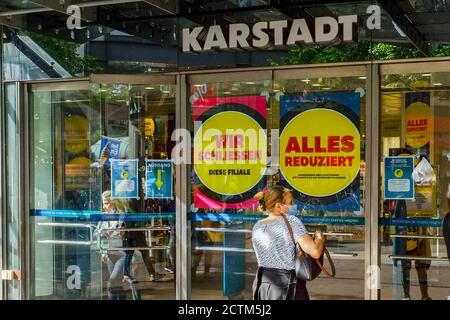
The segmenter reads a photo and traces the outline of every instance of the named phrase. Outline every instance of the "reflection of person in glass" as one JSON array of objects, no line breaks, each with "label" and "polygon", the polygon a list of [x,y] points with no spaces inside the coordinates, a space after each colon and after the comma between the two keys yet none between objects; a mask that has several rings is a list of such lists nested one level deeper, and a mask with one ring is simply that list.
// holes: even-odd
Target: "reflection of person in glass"
[{"label": "reflection of person in glass", "polygon": [[[198,247],[212,247],[217,246],[221,243],[223,243],[223,234],[213,231],[195,231],[192,235],[193,248]],[[204,276],[209,276],[214,254],[214,251],[210,250],[195,250],[193,254],[192,266],[191,273],[193,278],[197,277],[196,276],[197,269],[200,264],[202,256],[204,257]],[[218,228],[222,227],[221,223],[205,219],[200,222],[200,227],[213,228]],[[201,212],[204,213],[219,213],[223,212],[223,209],[202,209]],[[198,208],[197,210],[192,203],[191,208],[191,212],[198,212]]]},{"label": "reflection of person in glass", "polygon": [[[394,255],[413,256],[431,256],[431,251],[430,244],[428,239],[420,238],[413,238],[409,239],[405,238],[395,238],[393,245]],[[428,294],[427,271],[431,265],[431,261],[425,260],[413,260],[418,277],[422,300],[431,300]],[[410,273],[412,265],[412,260],[400,259],[401,269],[401,276],[403,291],[403,300],[410,300]],[[407,218],[407,209],[405,200],[395,200],[391,202],[391,212],[393,212],[395,218]],[[396,227],[396,234],[407,233],[406,227]],[[419,230],[415,235],[425,234],[426,233]],[[398,260],[394,258],[394,266],[397,266]]]},{"label": "reflection of person in glass", "polygon": [[[108,299],[111,300],[124,300],[126,297],[122,282],[124,261],[125,259],[124,251],[107,251],[102,253],[102,262],[106,264],[110,275],[107,283]],[[121,201],[117,199],[112,201],[111,196],[111,191],[107,190],[102,195],[102,199],[103,209],[106,214],[120,214],[125,212],[125,207]],[[97,227],[97,232],[101,232],[101,229],[118,229],[117,231],[113,230],[107,230],[108,237],[108,241],[114,241],[122,243],[122,239],[119,233],[120,223],[117,221],[101,221]],[[140,292],[133,286],[131,286],[132,294],[134,300],[140,300]]]},{"label": "reflection of person in glass", "polygon": [[[123,234],[123,243],[124,247],[130,248],[137,247],[148,247],[147,240],[146,241],[145,231],[125,231]],[[156,272],[150,257],[149,250],[143,249],[140,252],[144,263],[148,272],[150,281],[159,280],[160,276]],[[125,252],[124,269],[123,267],[124,278],[127,282],[131,283],[135,283],[138,281],[130,274],[130,268],[133,255],[135,250],[126,250]],[[138,228],[142,227],[140,221],[130,221],[125,219],[122,225],[126,228]],[[129,213],[133,212],[137,212],[136,208],[138,204],[136,200],[127,200],[127,208]]]}]

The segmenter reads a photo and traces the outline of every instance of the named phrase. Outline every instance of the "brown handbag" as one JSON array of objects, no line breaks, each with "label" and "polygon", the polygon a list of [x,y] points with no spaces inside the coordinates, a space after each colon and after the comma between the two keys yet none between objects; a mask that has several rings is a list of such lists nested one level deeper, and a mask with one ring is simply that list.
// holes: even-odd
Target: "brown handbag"
[{"label": "brown handbag", "polygon": [[[295,263],[296,269],[295,267],[296,276],[297,280],[304,280],[309,281],[313,280],[323,271],[326,277],[334,277],[336,273],[334,264],[328,251],[324,245],[321,256],[317,260],[311,257],[302,250],[300,246],[295,240],[292,228],[288,220],[284,214],[283,218],[286,224],[295,247],[295,256],[296,254]],[[331,267],[331,273],[326,270],[323,265],[323,260],[324,254],[326,255]]]}]

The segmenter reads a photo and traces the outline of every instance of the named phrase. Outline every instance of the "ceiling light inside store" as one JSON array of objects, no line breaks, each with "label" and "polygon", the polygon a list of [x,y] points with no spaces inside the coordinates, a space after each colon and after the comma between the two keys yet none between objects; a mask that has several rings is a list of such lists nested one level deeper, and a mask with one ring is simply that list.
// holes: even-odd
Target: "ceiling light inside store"
[{"label": "ceiling light inside store", "polygon": [[223,93],[225,94],[231,94],[233,92],[227,91],[225,92]]},{"label": "ceiling light inside store", "polygon": [[308,83],[312,80],[306,79],[300,80],[303,82]]},{"label": "ceiling light inside store", "polygon": [[135,98],[140,99],[143,97],[141,96],[137,96],[139,95],[135,96]]},{"label": "ceiling light inside store", "polygon": [[440,83],[435,83],[432,85],[437,86],[441,86],[444,84]]},{"label": "ceiling light inside store", "polygon": [[323,87],[322,90],[331,90],[331,88],[329,87]]},{"label": "ceiling light inside store", "polygon": [[361,76],[357,78],[363,80],[367,78],[366,76]]},{"label": "ceiling light inside store", "polygon": [[315,83],[311,85],[314,87],[318,87],[322,86],[322,85],[318,83]]},{"label": "ceiling light inside store", "polygon": [[171,92],[166,90],[165,91],[161,91],[162,93],[169,94]]},{"label": "ceiling light inside store", "polygon": [[145,90],[153,90],[156,88],[152,87],[145,87]]},{"label": "ceiling light inside store", "polygon": [[100,89],[100,92],[107,92],[109,90],[105,89]]},{"label": "ceiling light inside store", "polygon": [[251,85],[257,84],[254,82],[246,82],[246,84]]},{"label": "ceiling light inside store", "polygon": [[424,77],[430,77],[433,75],[429,73],[426,73],[421,75]]}]

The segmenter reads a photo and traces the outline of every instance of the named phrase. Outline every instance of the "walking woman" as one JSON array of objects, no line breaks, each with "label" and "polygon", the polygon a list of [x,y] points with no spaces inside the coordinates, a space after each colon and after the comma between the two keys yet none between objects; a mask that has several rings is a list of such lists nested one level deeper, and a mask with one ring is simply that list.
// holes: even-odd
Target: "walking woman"
[{"label": "walking woman", "polygon": [[280,186],[274,186],[267,191],[264,196],[264,207],[269,213],[268,217],[257,222],[254,226],[252,233],[252,241],[258,264],[258,269],[255,280],[253,284],[253,298],[256,300],[294,300],[295,298],[297,281],[295,275],[295,249],[287,226],[283,216],[287,218],[293,230],[294,237],[301,247],[303,251],[315,259],[319,258],[323,250],[324,240],[323,234],[317,230],[314,239],[308,234],[306,229],[302,222],[296,217],[292,215],[287,215],[289,208],[288,202],[289,198],[290,190]]},{"label": "walking woman", "polygon": [[[108,299],[111,300],[123,300],[127,298],[123,286],[122,280],[124,276],[123,271],[124,266],[125,254],[123,251],[106,251],[102,253],[102,260],[107,266],[109,273],[109,278],[107,283]],[[124,205],[120,200],[111,200],[111,191],[108,190],[102,193],[102,201],[104,212],[107,214],[121,214],[125,213],[126,209]],[[122,246],[122,238],[119,230],[121,227],[120,222],[116,221],[102,221],[97,228],[98,232],[102,232],[101,229],[118,229],[116,230],[107,230],[109,242],[114,241],[115,243],[119,243],[118,246]],[[140,291],[132,283],[131,288],[133,300],[141,300]]]}]

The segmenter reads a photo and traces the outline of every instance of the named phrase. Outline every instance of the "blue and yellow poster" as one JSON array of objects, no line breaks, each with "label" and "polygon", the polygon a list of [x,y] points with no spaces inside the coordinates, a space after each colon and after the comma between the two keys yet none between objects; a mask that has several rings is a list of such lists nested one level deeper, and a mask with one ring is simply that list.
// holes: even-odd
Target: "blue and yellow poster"
[{"label": "blue and yellow poster", "polygon": [[361,210],[360,201],[360,184],[361,150],[360,125],[360,94],[355,92],[317,94],[316,93],[300,95],[285,95],[280,97],[280,161],[281,183],[292,190],[295,196],[295,200],[300,210],[325,211],[350,211],[357,212]]},{"label": "blue and yellow poster", "polygon": [[125,160],[111,159],[111,194],[112,192],[111,198],[132,198],[139,199],[138,178],[138,159]]},{"label": "blue and yellow poster", "polygon": [[414,169],[414,156],[393,156],[384,158],[384,200],[396,200],[400,199],[409,200],[414,200],[414,183],[412,174]]},{"label": "blue and yellow poster", "polygon": [[172,160],[146,160],[146,199],[164,199],[173,198],[172,192],[173,178],[173,164]]},{"label": "blue and yellow poster", "polygon": [[101,139],[101,144],[99,157],[102,165],[110,167],[110,159],[115,159],[119,158],[120,145],[121,141],[104,136],[102,136]]}]

